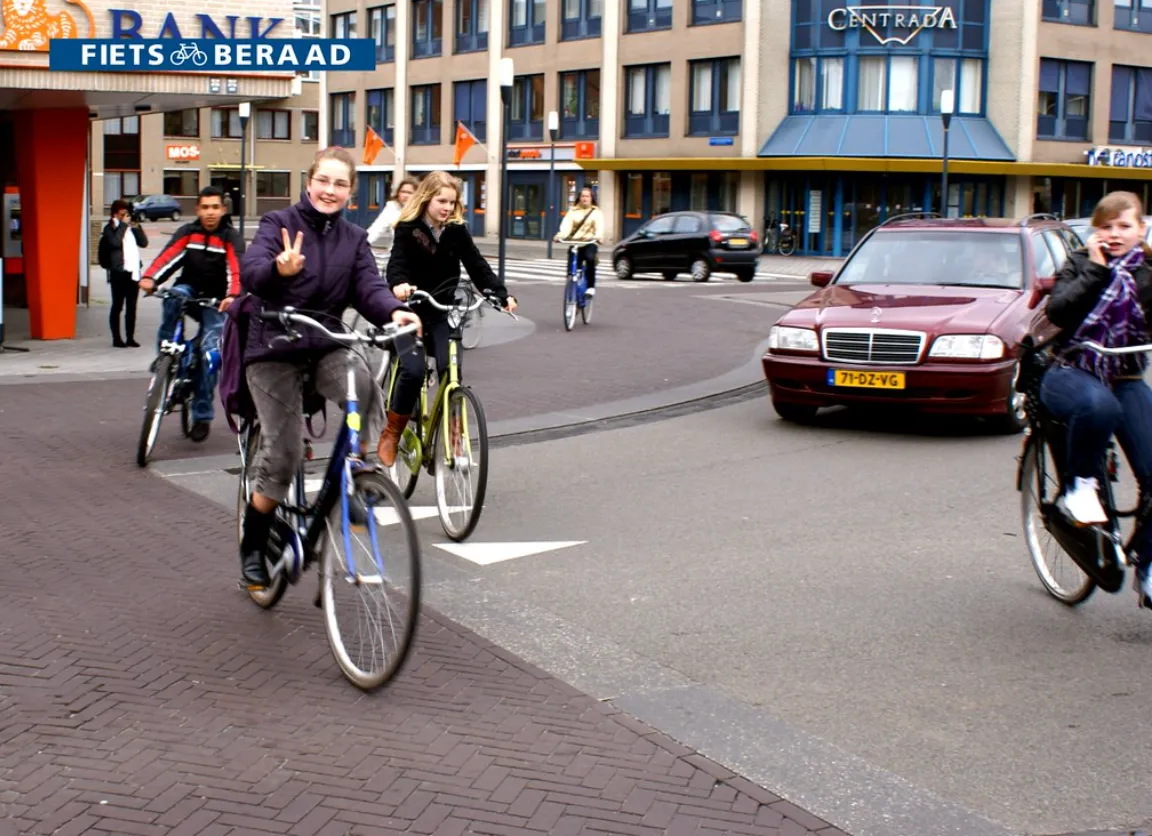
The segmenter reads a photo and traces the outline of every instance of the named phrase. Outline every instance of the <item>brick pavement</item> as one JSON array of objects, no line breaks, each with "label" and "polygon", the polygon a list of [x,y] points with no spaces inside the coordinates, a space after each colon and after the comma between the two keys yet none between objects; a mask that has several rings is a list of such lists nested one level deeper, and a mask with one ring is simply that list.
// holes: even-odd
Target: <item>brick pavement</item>
[{"label": "brick pavement", "polygon": [[127,421],[123,382],[27,384],[0,403],[0,456],[5,502],[0,504],[4,583],[0,589],[0,819],[19,832],[38,834],[317,834],[460,833],[643,834],[840,834],[837,830],[603,703],[591,699],[430,611],[422,618],[415,653],[399,680],[383,692],[366,696],[344,682],[330,656],[318,612],[311,605],[313,574],[270,614],[251,605],[235,587],[234,519],[219,507],[136,468],[129,459],[137,422]]}]

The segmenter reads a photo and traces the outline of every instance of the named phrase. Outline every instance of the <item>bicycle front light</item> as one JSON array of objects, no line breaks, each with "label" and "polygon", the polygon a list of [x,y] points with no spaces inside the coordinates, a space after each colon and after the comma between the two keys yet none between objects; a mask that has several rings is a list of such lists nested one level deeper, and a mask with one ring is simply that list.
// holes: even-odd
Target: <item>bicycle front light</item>
[{"label": "bicycle front light", "polygon": [[810,351],[814,352],[818,350],[818,341],[815,331],[811,329],[776,325],[771,328],[769,336],[769,350]]}]

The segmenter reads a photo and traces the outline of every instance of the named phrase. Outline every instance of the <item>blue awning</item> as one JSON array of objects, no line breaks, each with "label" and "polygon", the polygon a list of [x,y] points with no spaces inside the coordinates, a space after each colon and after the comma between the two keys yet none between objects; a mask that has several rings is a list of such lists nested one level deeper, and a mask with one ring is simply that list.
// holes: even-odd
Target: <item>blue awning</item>
[{"label": "blue awning", "polygon": [[[806,157],[919,158],[942,158],[943,128],[939,115],[852,114],[848,115],[796,115],[785,117],[758,153],[760,157],[802,156]],[[994,161],[1015,161],[1013,153],[989,121],[980,117],[952,117],[949,134],[949,158]]]}]

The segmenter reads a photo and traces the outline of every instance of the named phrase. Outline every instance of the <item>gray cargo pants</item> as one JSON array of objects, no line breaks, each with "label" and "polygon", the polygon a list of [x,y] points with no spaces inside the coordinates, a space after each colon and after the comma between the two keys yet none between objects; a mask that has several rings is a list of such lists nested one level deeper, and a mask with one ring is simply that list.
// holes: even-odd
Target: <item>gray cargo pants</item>
[{"label": "gray cargo pants", "polygon": [[[307,362],[255,361],[246,367],[245,374],[260,424],[261,444],[252,466],[253,491],[278,502],[284,501],[304,453],[303,385]],[[339,348],[326,354],[315,367],[314,384],[316,391],[328,401],[337,404],[342,412],[346,402],[347,358],[352,353],[359,413],[362,417],[361,442],[373,456],[383,424],[382,394],[371,375],[362,355],[347,348]],[[343,418],[329,409],[329,425],[338,428]]]}]

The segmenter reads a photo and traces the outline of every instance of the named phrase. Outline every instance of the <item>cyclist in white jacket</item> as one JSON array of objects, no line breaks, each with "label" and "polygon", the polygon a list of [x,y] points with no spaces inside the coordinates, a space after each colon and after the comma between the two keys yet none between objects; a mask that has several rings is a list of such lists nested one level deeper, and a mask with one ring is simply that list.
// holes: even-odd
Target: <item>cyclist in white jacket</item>
[{"label": "cyclist in white jacket", "polygon": [[368,242],[373,250],[379,268],[383,276],[394,237],[394,228],[404,206],[415,192],[419,182],[415,177],[407,176],[398,182],[391,199],[367,230]]}]

